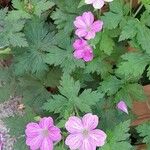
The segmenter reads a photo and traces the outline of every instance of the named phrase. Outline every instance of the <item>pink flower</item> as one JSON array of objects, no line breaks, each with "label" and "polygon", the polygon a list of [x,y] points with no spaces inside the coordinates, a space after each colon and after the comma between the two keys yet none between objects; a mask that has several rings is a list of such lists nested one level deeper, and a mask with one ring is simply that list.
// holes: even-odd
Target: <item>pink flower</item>
[{"label": "pink flower", "polygon": [[100,9],[104,6],[105,2],[112,2],[114,0],[85,0],[85,3],[88,4],[93,4],[93,7],[96,9]]},{"label": "pink flower", "polygon": [[93,58],[93,52],[92,48],[88,45],[87,41],[86,41],[82,39],[77,39],[73,44],[74,49],[75,49],[74,53],[74,57],[77,59],[82,59],[87,62],[92,60]]},{"label": "pink flower", "polygon": [[124,101],[120,101],[117,105],[117,108],[122,111],[128,114],[128,111],[127,106]]},{"label": "pink flower", "polygon": [[84,115],[82,119],[79,118],[75,116],[70,117],[68,121],[66,122],[65,126],[67,130],[70,134],[66,139],[65,144],[68,145],[71,150],[77,150],[75,149],[84,150],[96,150],[96,147],[102,146],[106,143],[105,142],[107,136],[103,131],[99,129],[95,129],[97,126],[99,121],[97,116],[90,113],[89,113],[85,115]]},{"label": "pink flower", "polygon": [[29,148],[32,150],[38,150],[36,149],[45,150],[53,150],[53,142],[57,142],[61,140],[61,136],[60,132],[61,132],[59,128],[55,126],[54,127],[53,120],[51,117],[45,117],[41,119],[39,123],[34,123],[32,122],[27,124],[25,132],[26,134],[26,144],[31,147]]},{"label": "pink flower", "polygon": [[99,20],[98,21],[94,21],[94,15],[90,12],[84,12],[82,16],[80,16],[76,17],[75,22],[74,20],[74,24],[77,29],[75,32],[76,35],[81,38],[82,37],[88,40],[92,39],[94,38],[96,33],[102,30],[103,24],[103,22]]}]

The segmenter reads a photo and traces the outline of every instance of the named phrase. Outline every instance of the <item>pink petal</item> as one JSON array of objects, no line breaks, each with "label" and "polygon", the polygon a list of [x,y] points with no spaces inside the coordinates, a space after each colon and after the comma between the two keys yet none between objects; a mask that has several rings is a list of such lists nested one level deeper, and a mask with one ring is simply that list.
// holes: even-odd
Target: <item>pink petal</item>
[{"label": "pink petal", "polygon": [[96,34],[94,33],[96,32],[90,31],[86,34],[85,39],[90,40],[90,39],[94,39]]},{"label": "pink petal", "polygon": [[87,31],[84,29],[77,29],[75,32],[75,34],[79,37],[83,37],[87,35]]},{"label": "pink petal", "polygon": [[93,59],[93,52],[92,52],[88,50],[84,51],[83,61],[84,60],[86,62],[92,61]]},{"label": "pink petal", "polygon": [[93,25],[94,19],[94,15],[90,12],[84,12],[82,16],[84,22],[85,22],[86,26],[85,30],[87,27],[91,27],[92,23]]},{"label": "pink petal", "polygon": [[74,56],[76,59],[80,59],[83,58],[84,55],[83,50],[75,50],[74,52]]},{"label": "pink petal", "polygon": [[86,26],[85,22],[84,22],[82,17],[80,16],[76,17],[76,18],[74,22],[75,27],[78,28],[85,28]]},{"label": "pink petal", "polygon": [[61,132],[59,128],[55,126],[54,126],[50,128],[49,129],[50,133],[49,131],[49,136],[52,141],[60,141],[61,139],[61,133],[60,135]]},{"label": "pink petal", "polygon": [[92,25],[92,31],[97,32],[101,31],[103,27],[103,21],[97,20],[99,21],[95,21]]},{"label": "pink petal", "polygon": [[99,120],[97,116],[95,115],[91,115],[93,114],[89,113],[85,115],[84,115],[82,119],[83,124],[84,128],[86,128],[92,130],[96,128],[98,124]]},{"label": "pink petal", "polygon": [[82,143],[83,139],[82,134],[78,133],[76,134],[70,134],[66,139],[65,144],[68,145],[71,150],[74,150],[79,149]]},{"label": "pink petal", "polygon": [[53,119],[50,117],[45,117],[41,119],[39,123],[39,126],[42,128],[48,129],[49,127],[53,126]]},{"label": "pink petal", "polygon": [[80,146],[80,150],[96,150],[96,145],[93,144],[95,143],[91,143],[93,142],[88,139],[84,139],[81,147]]},{"label": "pink petal", "polygon": [[29,123],[29,125],[28,123],[26,127],[25,134],[29,137],[34,137],[39,135],[41,131],[41,130],[40,126],[36,123]]},{"label": "pink petal", "polygon": [[99,146],[103,146],[105,143],[105,139],[106,141],[107,135],[105,134],[106,133],[101,130],[97,129],[94,130],[90,132],[90,137],[94,144],[94,145]]},{"label": "pink petal", "polygon": [[104,5],[104,0],[95,0],[93,4],[93,7],[96,9],[101,9]]},{"label": "pink petal", "polygon": [[66,122],[65,126],[68,132],[73,133],[80,133],[83,129],[83,127],[81,119],[75,116],[71,116],[73,117],[70,117],[68,121]]},{"label": "pink petal", "polygon": [[86,40],[82,39],[76,39],[74,43],[73,44],[74,49],[77,49],[75,50],[80,49],[88,44]]},{"label": "pink petal", "polygon": [[95,0],[85,0],[85,3],[88,4],[92,4]]},{"label": "pink petal", "polygon": [[40,150],[53,150],[53,143],[50,138],[47,137],[46,139],[45,137],[41,145]]},{"label": "pink petal", "polygon": [[27,145],[30,146],[31,150],[36,150],[40,148],[41,144],[43,139],[42,136],[39,135],[39,136],[32,138],[27,137],[26,142]]},{"label": "pink petal", "polygon": [[120,101],[117,105],[117,108],[122,111],[128,114],[128,109],[126,103],[124,101]]}]

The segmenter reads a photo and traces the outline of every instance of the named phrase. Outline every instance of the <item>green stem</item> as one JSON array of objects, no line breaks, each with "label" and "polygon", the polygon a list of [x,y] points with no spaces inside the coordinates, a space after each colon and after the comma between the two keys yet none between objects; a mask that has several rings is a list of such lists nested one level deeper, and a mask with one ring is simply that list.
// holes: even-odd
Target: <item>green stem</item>
[{"label": "green stem", "polygon": [[78,110],[77,109],[75,105],[74,108],[74,109],[77,116],[79,116]]},{"label": "green stem", "polygon": [[142,9],[143,5],[144,4],[141,4],[133,16],[135,18],[141,9]]},{"label": "green stem", "polygon": [[132,14],[132,6],[133,0],[130,0],[130,17]]}]

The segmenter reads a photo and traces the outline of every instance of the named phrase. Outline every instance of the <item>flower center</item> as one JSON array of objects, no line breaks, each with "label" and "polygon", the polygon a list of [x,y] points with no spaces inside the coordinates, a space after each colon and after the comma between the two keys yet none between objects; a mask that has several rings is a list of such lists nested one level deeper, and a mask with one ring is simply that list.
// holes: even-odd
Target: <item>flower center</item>
[{"label": "flower center", "polygon": [[85,138],[88,137],[89,133],[90,132],[86,129],[85,128],[82,132],[82,134]]},{"label": "flower center", "polygon": [[42,132],[42,134],[45,138],[46,137],[50,134],[49,133],[48,129],[44,129]]},{"label": "flower center", "polygon": [[91,27],[89,26],[87,26],[87,32],[91,31]]}]

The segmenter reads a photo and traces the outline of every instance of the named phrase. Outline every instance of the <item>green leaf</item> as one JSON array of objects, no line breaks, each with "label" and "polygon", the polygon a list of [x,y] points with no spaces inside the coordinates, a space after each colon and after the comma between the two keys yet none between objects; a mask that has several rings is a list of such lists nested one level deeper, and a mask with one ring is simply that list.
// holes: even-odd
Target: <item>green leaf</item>
[{"label": "green leaf", "polygon": [[25,144],[26,142],[24,137],[21,137],[18,139],[17,140],[14,144],[14,149],[17,150],[21,150],[19,149],[24,150],[28,150],[28,146]]},{"label": "green leaf", "polygon": [[61,49],[55,46],[51,49],[47,55],[45,60],[48,64],[57,66],[60,65],[63,70],[63,72],[71,73],[72,72],[77,68],[79,67],[80,68],[84,68],[85,65],[83,61],[81,60],[77,60],[73,57],[73,53],[69,50],[67,50]]},{"label": "green leaf", "polygon": [[96,72],[98,74],[102,74],[100,75],[104,78],[108,76],[111,71],[112,73],[112,68],[111,64],[110,64],[104,60],[103,60],[100,58],[94,58],[91,62],[87,63],[85,70],[86,73],[92,73]]},{"label": "green leaf", "polygon": [[129,20],[125,26],[124,26],[120,36],[119,39],[119,41],[122,41],[128,39],[132,39],[134,36],[135,38],[135,36],[137,33],[137,26],[138,20],[134,19],[135,20]]},{"label": "green leaf", "polygon": [[[74,113],[72,112],[78,113],[75,111],[79,110],[82,112],[91,112],[91,107],[97,103],[103,96],[103,94],[102,94],[97,91],[92,91],[91,89],[85,90],[80,94],[80,85],[79,81],[74,81],[68,74],[64,74],[60,83],[59,90],[60,94],[58,95],[53,95],[51,99],[46,102],[43,107],[46,110],[50,112],[59,113],[60,113],[61,117],[63,117],[64,116],[66,112],[70,114]],[[91,100],[92,98],[92,102]]]},{"label": "green leaf", "polygon": [[15,63],[14,65],[16,74],[21,75],[26,72],[27,73],[31,72],[33,75],[34,73],[39,75],[43,73],[48,70],[48,66],[46,63],[46,58],[48,51],[50,51],[52,47],[52,42],[54,34],[54,32],[51,32],[48,26],[38,18],[34,18],[26,24],[25,31],[26,38],[28,42],[29,46],[28,48],[20,49],[14,49],[13,52],[14,52],[16,56],[15,59]]},{"label": "green leaf", "polygon": [[137,40],[139,44],[140,44],[143,49],[144,50],[148,53],[146,54],[150,54],[150,48],[149,50],[150,44],[149,40],[150,42],[150,29],[144,25],[139,25],[138,29]]},{"label": "green leaf", "polygon": [[41,16],[42,13],[47,10],[52,8],[52,7],[56,4],[47,0],[40,0],[39,2],[35,3],[34,12],[35,15],[40,16]]},{"label": "green leaf", "polygon": [[144,24],[150,27],[150,20],[149,22],[150,18],[150,12],[147,10],[146,12],[145,10],[141,17],[140,21]]},{"label": "green leaf", "polygon": [[0,46],[2,47],[7,46],[9,45],[14,47],[18,46],[20,47],[24,47],[28,46],[28,44],[25,38],[25,37],[24,33],[21,32],[24,26],[25,22],[21,20],[17,20],[9,19],[9,17],[5,15],[6,11],[7,10],[3,10],[3,12],[1,16],[1,21],[0,25],[1,23],[0,36]]},{"label": "green leaf", "polygon": [[104,27],[108,29],[112,29],[116,28],[121,21],[123,16],[120,14],[116,14],[112,12],[108,12],[103,14],[105,15],[102,17],[102,19],[104,22]]},{"label": "green leaf", "polygon": [[149,62],[149,56],[145,55],[147,54],[139,53],[129,53],[122,55],[122,59],[125,61],[122,61],[118,66],[118,70],[117,68],[116,73],[123,76],[128,79],[136,78],[140,78],[145,69],[145,68]]},{"label": "green leaf", "polygon": [[57,25],[57,29],[63,29],[64,33],[67,34],[67,33],[70,34],[74,28],[73,25],[73,23],[75,16],[74,14],[70,14],[66,13],[59,9],[55,9],[57,10],[53,12],[51,16],[51,18],[55,21],[53,22]]},{"label": "green leaf", "polygon": [[101,91],[109,96],[110,96],[116,93],[122,86],[123,82],[115,77],[116,76],[109,76],[109,77],[105,79],[105,80],[100,83],[101,86],[97,89],[100,91]]},{"label": "green leaf", "polygon": [[37,0],[25,1],[25,2],[18,0],[14,0],[12,1],[13,5],[13,7],[17,10],[14,10],[10,11],[8,16],[10,20],[11,19],[16,19],[14,20],[21,19],[27,19],[31,18],[33,14],[34,14],[40,17],[43,12],[47,11],[47,10],[52,8],[55,4],[54,2],[51,2],[47,0]]},{"label": "green leaf", "polygon": [[150,144],[150,122],[145,122],[147,123],[144,123],[140,125],[136,128],[141,137],[145,138],[143,140],[144,143],[149,144]]},{"label": "green leaf", "polygon": [[104,51],[105,54],[110,55],[113,51],[115,44],[113,40],[108,34],[104,32],[102,35],[100,42],[100,49]]},{"label": "green leaf", "polygon": [[78,6],[78,8],[79,8],[85,5],[85,0],[81,0]]},{"label": "green leaf", "polygon": [[129,142],[129,138],[130,134],[128,134],[129,129],[130,125],[130,121],[129,120],[124,122],[123,122],[116,126],[112,132],[112,130],[108,131],[108,132],[107,136],[108,135],[106,144],[101,148],[98,149],[100,150],[119,150],[121,147],[121,150],[129,150],[133,149]]},{"label": "green leaf", "polygon": [[121,0],[116,0],[110,3],[110,11],[105,13],[104,12],[104,16],[102,16],[102,20],[104,21],[104,27],[108,29],[113,29],[117,27],[122,20],[123,18],[124,13],[123,15],[123,10],[126,5],[123,4],[125,3]]}]

